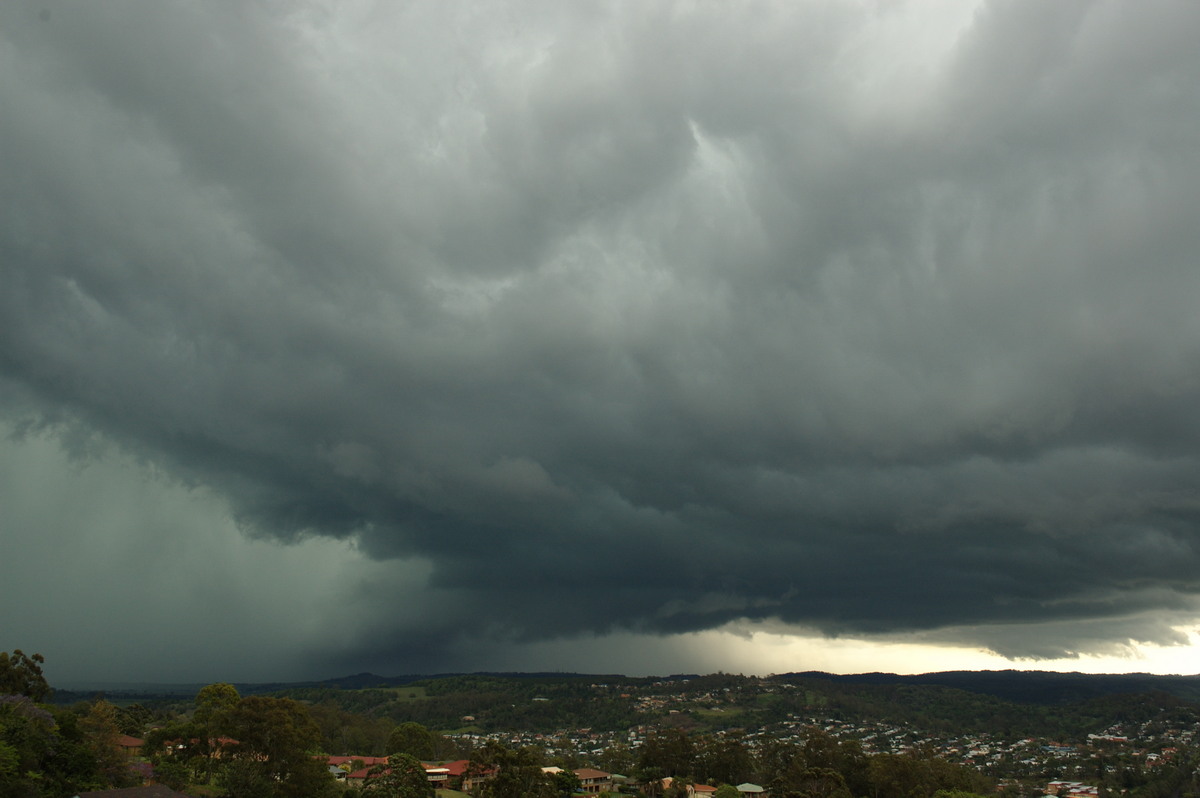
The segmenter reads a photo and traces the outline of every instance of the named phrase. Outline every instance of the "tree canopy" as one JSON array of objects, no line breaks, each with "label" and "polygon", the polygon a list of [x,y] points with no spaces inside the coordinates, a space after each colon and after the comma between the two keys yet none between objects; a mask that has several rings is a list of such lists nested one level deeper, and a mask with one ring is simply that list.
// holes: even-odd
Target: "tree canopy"
[{"label": "tree canopy", "polygon": [[19,649],[15,649],[12,653],[0,652],[0,695],[23,695],[39,703],[48,700],[52,691],[43,674],[41,666],[45,661],[43,655],[36,653],[29,657]]},{"label": "tree canopy", "polygon": [[[237,741],[232,747],[231,760],[239,774],[258,777],[248,780],[257,789],[264,782],[270,786],[269,794],[279,798],[309,798],[326,792],[332,785],[332,779],[323,763],[313,757],[320,749],[320,731],[303,705],[291,699],[251,696],[240,699],[229,711],[227,722],[228,733]],[[257,795],[238,795],[231,792],[234,798],[258,798]],[[232,785],[226,777],[227,790]]]},{"label": "tree canopy", "polygon": [[363,788],[364,798],[433,798],[435,792],[420,761],[413,756],[405,753],[397,753],[389,756],[386,765],[377,765],[373,767]]},{"label": "tree canopy", "polygon": [[472,754],[469,772],[474,776],[483,777],[478,793],[481,798],[557,798],[558,794],[556,786],[551,776],[542,770],[543,765],[541,752],[528,748],[511,749],[495,741],[488,741],[483,747]]},{"label": "tree canopy", "polygon": [[422,724],[414,722],[405,722],[395,727],[388,739],[387,745],[389,754],[407,754],[419,760],[429,760],[435,756],[435,744],[434,735]]}]

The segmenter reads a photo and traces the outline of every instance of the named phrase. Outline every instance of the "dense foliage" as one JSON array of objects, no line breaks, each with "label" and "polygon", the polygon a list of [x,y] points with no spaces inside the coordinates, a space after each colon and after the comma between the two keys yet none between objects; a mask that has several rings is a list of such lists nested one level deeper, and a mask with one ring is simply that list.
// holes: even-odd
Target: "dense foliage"
[{"label": "dense foliage", "polygon": [[214,785],[228,798],[306,798],[334,794],[334,781],[317,755],[322,752],[322,733],[304,705],[292,699],[261,696],[242,697],[231,684],[212,684],[200,690],[190,717],[180,717],[175,722],[149,732],[143,746],[160,780],[178,790],[189,784]]},{"label": "dense foliage", "polygon": [[130,786],[138,780],[128,756],[119,746],[116,708],[102,700],[67,708],[49,706],[43,703],[52,692],[39,667],[44,660],[40,655],[27,656],[17,649],[11,655],[0,651],[0,798],[61,798],[81,791]]}]

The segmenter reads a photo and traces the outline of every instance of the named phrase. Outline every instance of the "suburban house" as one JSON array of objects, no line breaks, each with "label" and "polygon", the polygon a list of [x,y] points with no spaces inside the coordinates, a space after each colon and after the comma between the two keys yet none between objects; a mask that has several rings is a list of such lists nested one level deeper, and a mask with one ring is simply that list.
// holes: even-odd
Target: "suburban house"
[{"label": "suburban house", "polygon": [[[686,784],[685,788],[689,798],[712,798],[718,788],[709,785],[699,784]],[[671,777],[664,777],[661,781],[662,788],[664,792],[670,789],[675,780]]]},{"label": "suburban house", "polygon": [[461,790],[470,793],[474,794],[479,787],[485,782],[494,777],[496,771],[491,771],[475,772],[467,771],[463,777]]},{"label": "suburban house", "polygon": [[117,740],[117,744],[120,748],[131,756],[140,756],[142,747],[144,743],[144,740],[121,733]]},{"label": "suburban house", "polygon": [[448,777],[446,786],[452,789],[460,789],[470,763],[469,759],[461,759],[449,762],[439,766],[447,770]]},{"label": "suburban house", "polygon": [[[329,767],[343,771],[343,775],[336,777],[345,781],[347,785],[360,788],[373,776],[387,771],[388,757],[352,756],[331,756],[327,759]],[[462,783],[470,760],[463,759],[443,764],[422,762],[427,778],[435,788],[457,789]]]},{"label": "suburban house", "polygon": [[328,756],[327,763],[336,780],[345,781],[349,784],[361,787],[363,781],[366,777],[367,772],[376,765],[386,765],[387,757],[355,756]]},{"label": "suburban house", "polygon": [[440,789],[444,789],[448,787],[450,771],[446,767],[422,763],[425,768],[427,778],[434,787]]},{"label": "suburban house", "polygon": [[581,792],[589,794],[597,794],[614,790],[612,775],[606,772],[590,768],[581,768],[573,771],[580,781],[581,787]]}]

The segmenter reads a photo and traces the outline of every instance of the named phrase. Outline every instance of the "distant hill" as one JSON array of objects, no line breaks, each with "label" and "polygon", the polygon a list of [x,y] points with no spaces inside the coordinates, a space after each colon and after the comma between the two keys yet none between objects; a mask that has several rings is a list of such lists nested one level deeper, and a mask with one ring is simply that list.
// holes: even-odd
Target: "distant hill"
[{"label": "distant hill", "polygon": [[357,674],[332,678],[316,682],[282,685],[276,685],[273,689],[288,687],[315,686],[332,687],[340,689],[363,689],[401,687],[418,682],[460,677],[464,676],[530,680],[555,679],[623,680],[627,678],[621,675],[610,675],[584,674],[573,672],[495,672],[445,673],[430,675],[407,675],[387,677],[366,672]]},{"label": "distant hill", "polygon": [[[616,732],[637,725],[671,725],[695,731],[752,728],[816,717],[854,721],[880,721],[940,732],[986,732],[1009,737],[1042,736],[1058,739],[1079,738],[1118,723],[1141,723],[1153,720],[1181,724],[1200,723],[1200,676],[1108,675],[1009,670],[1005,671],[957,671],[911,675],[880,673],[844,675],[808,671],[761,678],[722,673],[643,677],[570,673],[489,673],[383,676],[366,672],[310,682],[235,684],[241,695],[271,694],[396,723],[414,721],[436,730],[528,731],[551,732],[572,727]],[[103,690],[114,703],[177,707],[187,704],[201,686],[125,685]],[[58,691],[53,700],[67,704],[96,695]]]},{"label": "distant hill", "polygon": [[878,685],[937,685],[996,697],[1008,701],[1044,705],[1065,705],[1113,695],[1163,692],[1188,701],[1200,703],[1200,675],[1184,676],[1144,674],[1093,674],[1034,671],[1005,670],[1001,671],[955,671],[910,675],[875,673],[844,675],[815,672],[786,674],[774,677],[781,680],[812,679],[845,684]]}]

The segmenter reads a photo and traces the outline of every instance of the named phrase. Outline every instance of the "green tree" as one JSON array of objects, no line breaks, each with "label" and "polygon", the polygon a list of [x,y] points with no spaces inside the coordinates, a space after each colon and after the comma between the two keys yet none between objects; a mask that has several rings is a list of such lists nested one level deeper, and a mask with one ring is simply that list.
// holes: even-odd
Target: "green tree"
[{"label": "green tree", "polygon": [[870,757],[871,798],[930,798],[937,792],[943,790],[981,793],[991,792],[991,786],[983,775],[967,767],[948,762],[929,750],[918,750],[903,754],[880,754]]},{"label": "green tree", "polygon": [[158,764],[154,765],[154,778],[174,791],[183,791],[188,785],[190,781],[191,771],[185,764],[172,760],[165,760]]},{"label": "green tree", "polygon": [[729,784],[720,784],[714,794],[714,798],[743,798],[737,788]]},{"label": "green tree", "polygon": [[637,764],[631,773],[634,780],[644,785],[643,792],[650,798],[657,798],[665,793],[663,782],[666,777],[664,770],[657,766],[644,766]]},{"label": "green tree", "polygon": [[228,683],[214,683],[206,686],[197,693],[194,702],[195,707],[193,717],[195,721],[205,727],[211,728],[216,732],[232,710],[236,707],[242,698],[234,686]]},{"label": "green tree", "polygon": [[50,763],[55,749],[56,724],[50,712],[38,706],[27,696],[8,694],[0,696],[0,776],[0,796],[7,798],[41,794],[36,780]]},{"label": "green tree", "polygon": [[218,782],[228,798],[273,798],[276,794],[274,789],[275,785],[267,771],[251,758],[237,758],[223,762],[218,773]]},{"label": "green tree", "polygon": [[377,765],[373,767],[363,788],[364,798],[433,798],[435,791],[420,761],[413,756],[405,753],[397,753],[389,756],[386,765]]},{"label": "green tree", "polygon": [[14,782],[19,778],[20,754],[16,747],[5,741],[0,739],[0,784],[9,784]]},{"label": "green tree", "polygon": [[787,770],[793,760],[800,755],[800,749],[794,744],[777,740],[767,740],[757,750],[754,759],[755,782],[777,788],[778,781]]},{"label": "green tree", "polygon": [[395,724],[385,718],[376,718],[343,710],[333,701],[327,699],[309,707],[309,712],[322,732],[324,750],[329,754],[352,755],[385,756],[389,753],[387,742]]},{"label": "green tree", "polygon": [[780,791],[785,798],[853,798],[841,773],[831,768],[807,767],[801,759],[796,759],[782,779],[782,787]]},{"label": "green tree", "polygon": [[648,735],[641,749],[637,767],[643,772],[661,770],[663,775],[672,777],[690,775],[693,771],[695,756],[695,748],[691,740],[682,729],[668,729]]},{"label": "green tree", "polygon": [[204,783],[211,777],[214,760],[209,756],[210,750],[207,740],[201,743],[204,733],[194,721],[176,720],[166,725],[155,728],[146,733],[141,752],[151,762],[157,774],[163,767],[167,769],[175,783],[181,783],[180,772],[187,774],[182,779],[182,784],[193,782]]},{"label": "green tree", "polygon": [[31,658],[24,654],[19,648],[10,653],[0,651],[0,695],[24,695],[38,703],[45,702],[49,697],[52,691],[43,675],[41,667],[45,660],[41,654],[34,653]]},{"label": "green tree", "polygon": [[690,788],[694,786],[694,782],[690,777],[684,776],[679,776],[675,777],[670,777],[669,785],[664,792],[665,798],[689,798],[693,791]]},{"label": "green tree", "polygon": [[395,753],[407,754],[419,760],[431,760],[435,755],[435,744],[434,735],[424,725],[414,722],[405,722],[395,727],[389,736],[387,744],[387,751],[389,755]]},{"label": "green tree", "polygon": [[93,702],[87,712],[80,717],[79,726],[85,735],[88,749],[95,761],[98,775],[110,786],[118,788],[134,786],[136,781],[128,754],[119,744],[120,731],[118,725],[117,708],[112,704],[102,699]]},{"label": "green tree", "polygon": [[302,704],[290,699],[250,696],[240,700],[227,716],[229,734],[238,741],[232,747],[222,780],[232,798],[257,798],[261,783],[269,783],[273,798],[310,798],[327,793],[335,785],[323,762],[314,756],[320,748],[320,731]]},{"label": "green tree", "polygon": [[753,772],[753,765],[750,753],[740,736],[730,734],[726,735],[702,738],[699,744],[695,762],[695,770],[706,782],[734,784],[746,781]]},{"label": "green tree", "polygon": [[542,771],[541,753],[531,748],[510,749],[496,741],[489,741],[484,747],[473,752],[468,772],[473,776],[485,778],[479,789],[479,798],[557,798],[555,786],[549,774]]},{"label": "green tree", "polygon": [[822,731],[815,729],[809,729],[803,749],[803,757],[809,767],[831,769],[837,771],[844,779],[846,788],[854,795],[865,795],[870,788],[870,776],[869,761],[858,740],[849,740],[839,741]]},{"label": "green tree", "polygon": [[197,771],[198,780],[203,784],[211,781],[220,753],[220,738],[228,734],[228,728],[231,714],[240,700],[240,695],[232,685],[227,683],[215,683],[206,686],[199,691],[194,702],[193,722],[197,741],[194,750],[194,758],[199,767]]},{"label": "green tree", "polygon": [[146,728],[153,722],[155,716],[153,712],[142,705],[136,703],[128,706],[116,708],[116,722],[120,732],[131,736],[141,738],[145,732]]},{"label": "green tree", "polygon": [[98,771],[97,764],[75,714],[68,710],[52,711],[35,703],[28,696],[7,694],[0,697],[0,798],[59,798],[83,791],[101,789],[111,786]]},{"label": "green tree", "polygon": [[632,750],[626,743],[618,742],[606,748],[600,755],[598,762],[600,768],[608,772],[625,775],[630,773],[635,768],[635,758]]},{"label": "green tree", "polygon": [[556,794],[565,798],[571,796],[580,791],[582,786],[581,781],[577,774],[573,770],[567,769],[562,769],[550,775]]}]

